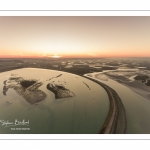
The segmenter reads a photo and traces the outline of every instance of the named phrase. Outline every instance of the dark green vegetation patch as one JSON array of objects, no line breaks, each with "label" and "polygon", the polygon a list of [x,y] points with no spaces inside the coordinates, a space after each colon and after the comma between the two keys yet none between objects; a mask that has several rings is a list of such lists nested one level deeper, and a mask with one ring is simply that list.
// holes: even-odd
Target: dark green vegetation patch
[{"label": "dark green vegetation patch", "polygon": [[36,81],[33,81],[25,80],[20,83],[24,88],[27,88],[34,84]]},{"label": "dark green vegetation patch", "polygon": [[145,75],[137,75],[137,76],[133,78],[136,80],[145,80],[149,78],[149,76]]}]

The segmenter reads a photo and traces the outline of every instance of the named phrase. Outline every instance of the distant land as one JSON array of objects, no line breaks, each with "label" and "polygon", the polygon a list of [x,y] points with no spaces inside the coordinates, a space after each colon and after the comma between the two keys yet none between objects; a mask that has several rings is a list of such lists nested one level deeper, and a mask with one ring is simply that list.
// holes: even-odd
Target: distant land
[{"label": "distant land", "polygon": [[24,68],[30,68],[28,67],[37,68],[50,69],[63,71],[73,73],[80,75],[82,75],[86,73],[97,72],[103,71],[106,70],[113,70],[121,68],[127,68],[134,69],[140,67],[144,67],[148,70],[150,70],[150,62],[148,56],[146,59],[145,57],[139,58],[133,57],[135,58],[130,57],[132,58],[0,58],[0,72],[8,71],[10,70]]}]

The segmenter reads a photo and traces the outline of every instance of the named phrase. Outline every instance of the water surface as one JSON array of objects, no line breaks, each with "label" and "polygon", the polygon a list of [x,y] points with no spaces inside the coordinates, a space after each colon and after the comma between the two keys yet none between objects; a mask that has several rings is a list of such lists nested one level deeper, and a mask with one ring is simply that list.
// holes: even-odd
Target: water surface
[{"label": "water surface", "polygon": [[[15,119],[29,121],[29,126],[16,126],[13,128],[30,128],[30,130],[22,131],[24,130],[17,131],[11,130],[11,127],[5,127],[0,124],[0,133],[33,133],[44,134],[48,133],[57,134],[65,133],[69,134],[78,133],[98,133],[103,125],[109,109],[109,100],[107,94],[103,88],[97,84],[83,77],[68,73],[58,71],[42,69],[24,68],[26,69],[21,69],[0,73],[0,120],[14,122]],[[4,81],[9,79],[11,76],[21,77],[27,80],[32,79],[36,80],[39,82],[44,83],[37,89],[42,91],[46,94],[46,98],[39,102],[32,104],[27,101],[22,95],[17,93],[13,88],[9,88],[5,96],[3,93]],[[73,97],[59,99],[55,99],[54,93],[48,90],[46,87],[46,85],[51,82],[55,82],[57,84],[62,84],[76,95]]]}]

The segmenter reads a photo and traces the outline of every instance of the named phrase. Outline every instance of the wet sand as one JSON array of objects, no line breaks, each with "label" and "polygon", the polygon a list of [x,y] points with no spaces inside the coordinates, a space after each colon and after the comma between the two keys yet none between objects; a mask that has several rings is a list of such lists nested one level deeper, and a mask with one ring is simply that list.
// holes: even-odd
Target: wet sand
[{"label": "wet sand", "polygon": [[121,134],[125,133],[126,127],[126,116],[124,107],[120,98],[117,93],[113,89],[106,85],[94,79],[89,78],[85,76],[87,78],[97,83],[105,89],[109,97],[110,105],[109,111],[106,119],[100,131],[101,134]]},{"label": "wet sand", "polygon": [[130,89],[137,94],[149,101],[150,101],[150,87],[144,84],[139,81],[135,81],[131,82],[118,82],[124,85]]},{"label": "wet sand", "polygon": [[[147,100],[150,101],[150,86],[148,86],[144,83],[141,81],[134,80],[132,81],[128,80],[125,78],[117,76],[107,76],[111,79],[114,80],[127,87],[134,92]],[[95,76],[98,77],[98,75]]]},{"label": "wet sand", "polygon": [[[108,81],[104,81],[99,79],[100,78],[96,79],[107,85],[116,91],[121,99],[123,104],[125,108],[126,114],[127,123],[126,130],[125,134],[149,134],[150,132],[150,122],[149,118],[150,114],[150,105],[149,101],[134,92],[129,88],[123,84],[121,84],[118,82],[110,78],[107,76],[105,77],[108,78]],[[100,73],[94,73],[90,75],[94,78],[99,77],[98,74],[102,74]],[[140,84],[144,84],[145,83],[139,82]],[[138,81],[134,82],[137,83]],[[132,82],[131,83],[132,85]],[[135,86],[136,88],[136,85]]]}]

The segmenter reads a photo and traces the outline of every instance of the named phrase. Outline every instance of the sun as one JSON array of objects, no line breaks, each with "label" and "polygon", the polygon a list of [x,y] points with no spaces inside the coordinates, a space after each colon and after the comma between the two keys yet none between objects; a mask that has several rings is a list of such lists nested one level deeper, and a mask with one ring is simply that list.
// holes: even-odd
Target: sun
[{"label": "sun", "polygon": [[62,57],[56,54],[52,55],[54,56],[50,56],[53,58],[59,58]]}]

